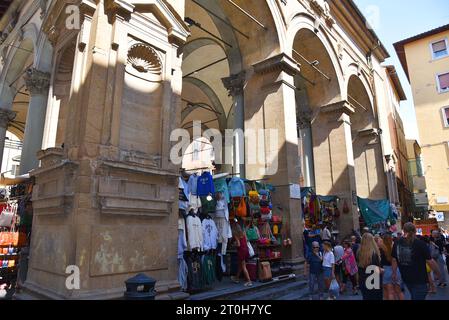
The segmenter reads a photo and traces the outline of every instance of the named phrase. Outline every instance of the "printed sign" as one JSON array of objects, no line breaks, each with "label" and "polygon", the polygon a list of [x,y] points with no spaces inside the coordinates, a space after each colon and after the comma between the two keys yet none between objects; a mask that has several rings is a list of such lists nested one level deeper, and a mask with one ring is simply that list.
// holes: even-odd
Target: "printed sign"
[{"label": "printed sign", "polygon": [[291,184],[290,187],[290,198],[295,199],[301,199],[301,195],[300,186],[299,184]]},{"label": "printed sign", "polygon": [[436,212],[435,217],[436,218],[438,222],[444,222],[444,213],[442,212]]}]

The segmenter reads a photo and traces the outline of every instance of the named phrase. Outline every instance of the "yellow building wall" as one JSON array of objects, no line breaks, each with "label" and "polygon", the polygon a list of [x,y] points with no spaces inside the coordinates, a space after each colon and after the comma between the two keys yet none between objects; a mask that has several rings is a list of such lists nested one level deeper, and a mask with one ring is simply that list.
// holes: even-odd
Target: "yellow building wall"
[{"label": "yellow building wall", "polygon": [[449,105],[449,92],[443,93],[438,93],[437,78],[437,74],[449,72],[449,57],[433,60],[431,48],[431,43],[445,38],[449,39],[449,31],[410,43],[405,46],[405,50],[412,89],[418,125],[424,165],[423,169],[426,177],[430,205],[435,205],[437,197],[445,197],[449,198],[449,150],[448,146],[449,136],[449,127],[445,129],[441,109]]}]

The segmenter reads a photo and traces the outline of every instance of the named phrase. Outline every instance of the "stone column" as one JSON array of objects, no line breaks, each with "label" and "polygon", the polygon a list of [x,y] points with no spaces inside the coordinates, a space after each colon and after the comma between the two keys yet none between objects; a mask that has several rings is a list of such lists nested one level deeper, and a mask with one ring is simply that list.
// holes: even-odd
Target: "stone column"
[{"label": "stone column", "polygon": [[[257,144],[258,149],[248,142],[246,148],[248,157],[257,151],[257,164],[247,163],[246,168],[247,178],[255,180],[265,178],[264,182],[274,185],[276,190],[273,194],[273,214],[281,216],[283,220],[281,235],[292,240],[292,245],[281,249],[284,261],[293,265],[297,265],[302,262],[303,252],[302,237],[303,227],[302,223],[300,199],[290,192],[290,186],[294,184],[299,186],[299,179],[300,175],[298,151],[298,140],[296,126],[296,114],[295,93],[296,89],[294,85],[293,76],[300,72],[299,65],[287,55],[282,53],[257,63],[253,65],[255,73],[249,79],[245,91],[245,127],[253,129],[264,129],[263,135],[258,135]],[[264,150],[265,160],[259,157],[261,145]],[[273,139],[277,143],[272,143]]]},{"label": "stone column", "polygon": [[303,152],[300,156],[302,157],[303,167],[304,186],[309,187],[315,188],[315,172],[314,168],[313,147],[312,139],[311,118],[311,112],[304,111],[299,113],[299,117],[298,122],[300,138],[303,148],[302,147]]},{"label": "stone column", "polygon": [[2,166],[3,155],[5,143],[6,132],[10,122],[15,118],[16,114],[16,113],[8,109],[0,108],[0,171]]},{"label": "stone column", "polygon": [[25,174],[39,166],[39,161],[37,158],[37,152],[42,149],[42,142],[45,123],[46,112],[50,74],[33,68],[27,70],[24,78],[27,88],[30,93],[30,99],[25,129],[25,133],[20,166],[20,174]]},{"label": "stone column", "polygon": [[315,162],[315,170],[319,173],[316,177],[316,188],[317,194],[324,195],[335,195],[340,197],[340,209],[342,212],[345,201],[350,209],[348,213],[342,213],[338,221],[338,228],[340,232],[340,238],[344,237],[350,233],[352,229],[359,229],[359,225],[356,194],[356,183],[350,117],[354,110],[347,101],[342,101],[325,106],[321,108],[320,113],[314,121],[312,127]]},{"label": "stone column", "polygon": [[[246,73],[247,72],[243,71],[239,73],[223,79],[222,80],[225,87],[229,92],[229,96],[233,96],[233,117],[232,121],[233,125],[233,129],[240,129],[244,131],[245,118],[244,117],[244,89]],[[245,139],[239,138],[238,143],[234,143],[233,150],[233,169],[234,173],[238,173],[240,177],[245,177]]]}]

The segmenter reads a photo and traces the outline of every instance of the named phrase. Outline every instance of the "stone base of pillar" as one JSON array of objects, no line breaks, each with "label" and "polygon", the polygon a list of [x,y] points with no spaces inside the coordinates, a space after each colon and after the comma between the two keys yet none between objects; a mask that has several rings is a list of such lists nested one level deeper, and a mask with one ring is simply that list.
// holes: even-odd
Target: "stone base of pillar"
[{"label": "stone base of pillar", "polygon": [[293,271],[302,270],[304,265],[305,259],[302,257],[298,257],[300,258],[290,259],[283,260],[284,263],[291,266]]},{"label": "stone base of pillar", "polygon": [[[19,291],[16,292],[13,297],[14,300],[120,300],[124,298],[125,286],[124,284],[122,288],[103,290],[79,291],[75,290],[73,295],[69,296],[65,296],[27,280],[22,286]],[[181,291],[177,279],[172,281],[164,281],[156,283],[155,289],[157,293],[156,300],[182,300],[187,299],[190,295],[187,293]]]}]

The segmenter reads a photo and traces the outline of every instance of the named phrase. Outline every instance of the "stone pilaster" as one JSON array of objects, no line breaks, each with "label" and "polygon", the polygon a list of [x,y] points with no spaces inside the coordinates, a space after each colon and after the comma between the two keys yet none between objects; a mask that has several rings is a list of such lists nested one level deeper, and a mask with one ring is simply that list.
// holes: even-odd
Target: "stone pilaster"
[{"label": "stone pilaster", "polygon": [[[299,165],[295,93],[294,78],[300,71],[300,66],[290,57],[283,53],[253,64],[253,73],[249,79],[245,91],[245,127],[253,129],[265,129],[264,138],[257,141],[258,146],[263,146],[265,153],[265,159],[258,158],[257,165],[246,164],[247,178],[252,179],[266,178],[265,182],[278,186],[273,196],[273,214],[283,216],[283,237],[292,239],[292,245],[288,247],[282,247],[282,253],[286,262],[296,264],[301,262],[303,256],[302,235],[303,225],[302,225],[300,200],[290,193],[290,185],[299,185],[300,173]],[[255,149],[253,145],[247,145],[247,153],[253,153]]]},{"label": "stone pilaster", "polygon": [[[315,163],[315,170],[320,173],[316,176],[316,190],[318,194],[325,195],[335,195],[340,197],[340,209],[342,213],[338,221],[338,227],[341,237],[345,237],[353,228],[358,230],[359,226],[356,194],[356,182],[350,118],[354,110],[347,101],[339,101],[322,107],[312,126]],[[350,209],[348,213],[343,213],[343,206],[345,202]]]}]

